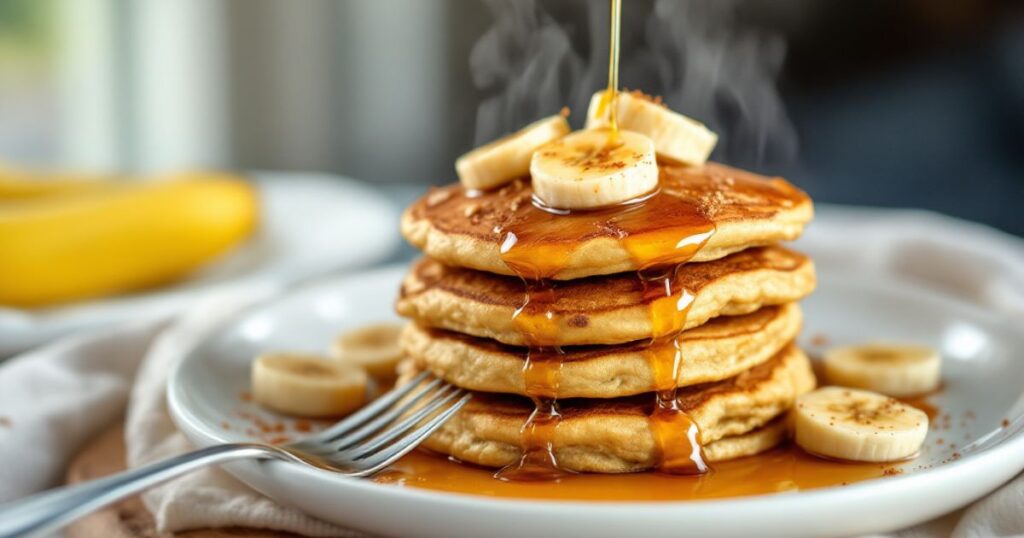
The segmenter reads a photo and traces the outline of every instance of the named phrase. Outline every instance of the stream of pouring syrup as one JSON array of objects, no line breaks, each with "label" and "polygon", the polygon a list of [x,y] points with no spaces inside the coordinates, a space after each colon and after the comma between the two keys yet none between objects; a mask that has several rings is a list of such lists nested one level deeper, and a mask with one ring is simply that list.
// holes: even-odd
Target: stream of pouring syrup
[{"label": "stream of pouring syrup", "polygon": [[608,85],[606,92],[602,97],[598,110],[598,115],[608,114],[611,141],[618,135],[618,119],[617,108],[619,63],[620,51],[621,0],[610,0],[609,50]]}]

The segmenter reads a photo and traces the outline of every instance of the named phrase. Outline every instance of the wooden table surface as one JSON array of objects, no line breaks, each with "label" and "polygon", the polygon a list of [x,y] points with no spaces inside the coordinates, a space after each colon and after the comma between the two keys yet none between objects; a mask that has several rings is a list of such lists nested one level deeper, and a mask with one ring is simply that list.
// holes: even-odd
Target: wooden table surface
[{"label": "wooden table surface", "polygon": [[[293,537],[298,535],[273,531],[238,528],[200,530],[177,533],[161,533],[156,530],[154,519],[145,507],[139,497],[135,496],[77,521],[67,528],[67,536],[74,538],[128,538],[153,537],[212,538],[243,537],[248,538]],[[125,469],[125,448],[123,440],[123,425],[119,423],[110,428],[89,444],[72,460],[67,473],[67,483],[74,483],[102,477]]]}]

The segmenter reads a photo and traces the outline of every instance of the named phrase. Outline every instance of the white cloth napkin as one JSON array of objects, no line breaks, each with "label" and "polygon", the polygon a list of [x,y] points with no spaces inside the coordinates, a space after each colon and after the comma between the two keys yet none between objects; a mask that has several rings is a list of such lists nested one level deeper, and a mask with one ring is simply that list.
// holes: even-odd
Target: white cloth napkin
[{"label": "white cloth napkin", "polygon": [[[128,327],[67,339],[12,359],[0,367],[0,461],[15,462],[19,465],[0,465],[0,503],[60,484],[67,462],[79,449],[126,413],[126,445],[129,464],[133,467],[194,449],[175,427],[166,409],[165,386],[171,365],[193,343],[225,317],[272,294],[267,288],[247,288],[243,290],[224,291],[197,303],[193,309],[174,319],[157,318],[140,321]],[[293,508],[278,505],[215,467],[194,473],[146,492],[142,497],[161,531],[234,526],[280,530],[311,536],[365,536],[312,518]]]},{"label": "white cloth napkin", "polygon": [[[178,358],[219,323],[242,308],[266,298],[268,294],[245,292],[208,301],[180,319],[153,339],[137,375],[129,403],[126,421],[126,442],[128,465],[134,467],[194,449],[172,422],[166,405],[165,388],[169,371]],[[359,536],[363,535],[312,518],[293,508],[281,506],[249,488],[218,468],[208,468],[150,490],[143,495],[143,501],[155,517],[160,530],[174,531],[186,529],[237,526],[283,530],[310,536]]]},{"label": "white cloth napkin", "polygon": [[[222,292],[199,303],[188,312],[174,318],[141,319],[122,328],[67,338],[0,364],[0,462],[18,462],[0,465],[0,503],[59,484],[69,457],[127,411],[126,440],[129,460],[133,466],[191,449],[169,418],[165,405],[165,386],[170,366],[192,342],[203,337],[219,319],[272,294],[272,290],[248,288]],[[356,536],[360,534],[311,518],[294,509],[278,505],[216,469],[198,472],[147,492],[143,498],[162,531],[228,526],[268,528],[313,536]],[[873,242],[865,246],[858,261],[841,257],[850,254],[849,244],[836,238],[847,225],[841,220],[821,218],[821,225],[810,232],[803,246],[821,258],[819,266],[829,265],[831,256],[844,265],[875,263],[901,269],[898,257],[884,257],[879,252],[889,249],[919,256],[928,255],[931,238],[962,246],[986,243],[993,249],[980,254],[984,264],[1017,264],[1016,269],[1003,274],[1024,278],[1024,254],[1018,241],[998,241],[990,230],[966,236],[962,226],[948,226],[948,219],[917,213],[880,214],[867,227],[861,214],[848,229],[862,238],[868,230]],[[1024,536],[1024,474],[968,508],[893,535],[905,538],[1005,536]],[[1021,290],[1014,281],[990,279],[979,289],[971,271],[978,267],[964,263],[964,281],[941,284],[961,285],[966,296],[1011,312],[1024,312],[1009,289]],[[913,274],[914,278],[929,278],[928,274]]]}]

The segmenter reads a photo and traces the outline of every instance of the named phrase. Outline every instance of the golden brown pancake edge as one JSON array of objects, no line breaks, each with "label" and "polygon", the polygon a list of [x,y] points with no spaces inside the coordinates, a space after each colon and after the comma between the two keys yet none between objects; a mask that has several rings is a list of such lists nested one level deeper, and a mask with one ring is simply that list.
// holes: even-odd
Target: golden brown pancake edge
[{"label": "golden brown pancake edge", "polygon": [[[803,321],[799,304],[787,303],[783,305],[766,307],[747,315],[718,317],[699,327],[680,333],[674,345],[670,340],[653,344],[672,347],[670,354],[677,349],[683,360],[676,379],[679,387],[727,379],[769,359],[798,334]],[[528,350],[454,332],[427,328],[411,323],[404,330],[401,339],[402,352],[435,375],[455,385],[475,391],[527,395],[524,368]],[[649,341],[615,346],[584,346],[563,348],[555,397],[613,398],[655,391],[656,376],[651,361],[660,356],[649,350]]]}]

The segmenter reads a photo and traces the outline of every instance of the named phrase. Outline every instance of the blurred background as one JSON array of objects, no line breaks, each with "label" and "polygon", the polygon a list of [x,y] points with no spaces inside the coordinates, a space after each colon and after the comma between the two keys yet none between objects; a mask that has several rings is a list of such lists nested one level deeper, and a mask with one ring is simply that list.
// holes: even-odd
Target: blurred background
[{"label": "blurred background", "polygon": [[[579,124],[588,95],[605,84],[607,1],[427,0],[0,0],[0,160],[21,164],[92,170],[146,171],[193,166],[333,172],[357,178],[395,193],[419,191],[420,185],[453,181],[453,158],[477,144],[569,104]],[[852,2],[801,0],[629,0],[624,7],[622,85],[662,95],[672,107],[710,124],[722,137],[716,159],[791,178],[819,201],[931,209],[982,222],[1024,236],[1024,8],[1019,1],[867,0]]]}]

